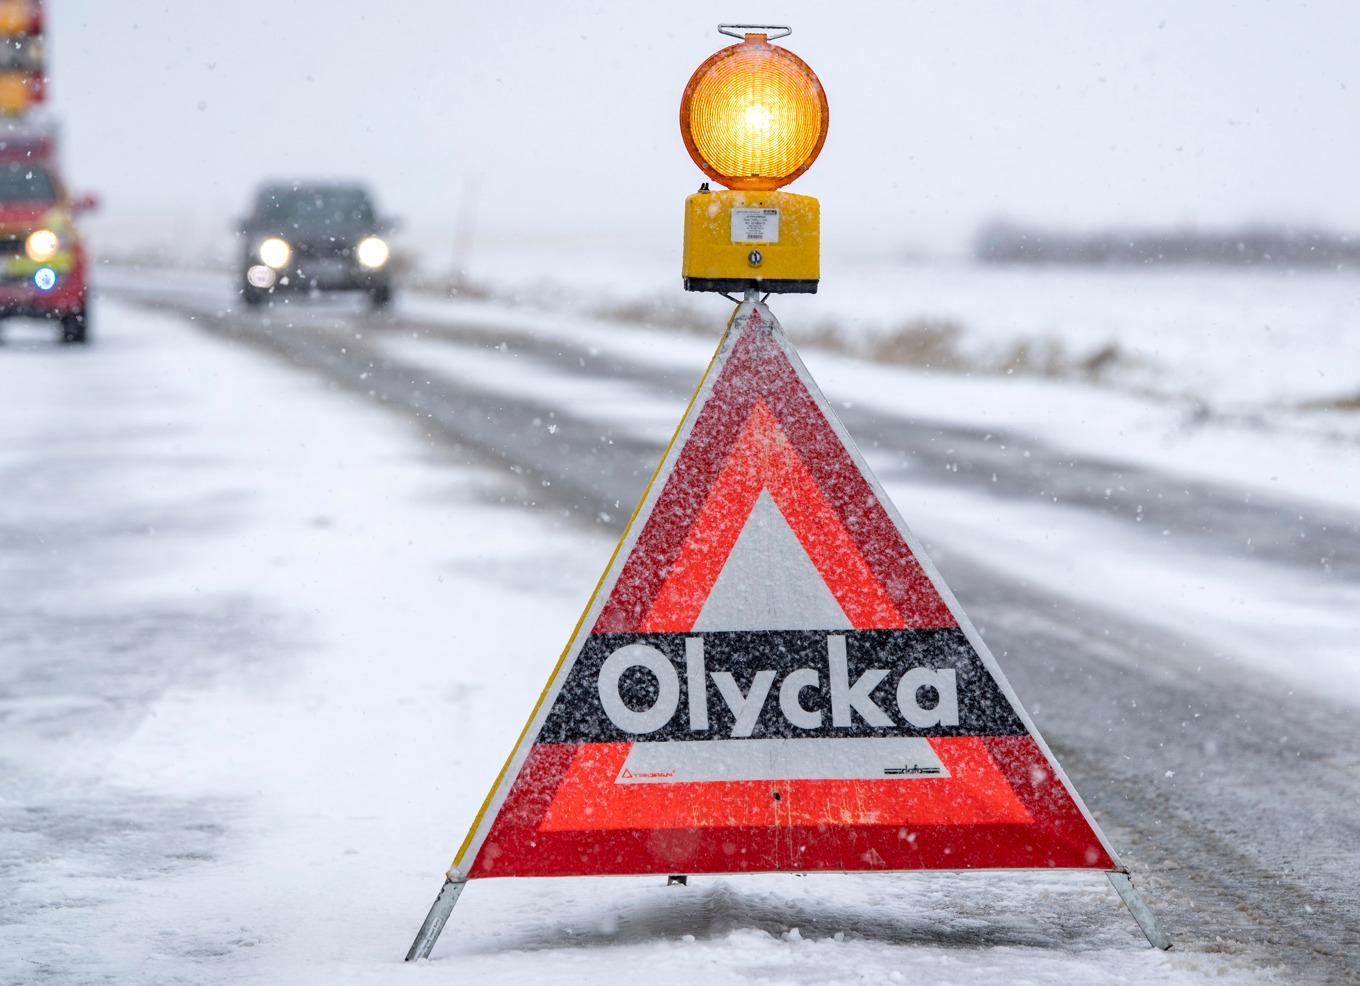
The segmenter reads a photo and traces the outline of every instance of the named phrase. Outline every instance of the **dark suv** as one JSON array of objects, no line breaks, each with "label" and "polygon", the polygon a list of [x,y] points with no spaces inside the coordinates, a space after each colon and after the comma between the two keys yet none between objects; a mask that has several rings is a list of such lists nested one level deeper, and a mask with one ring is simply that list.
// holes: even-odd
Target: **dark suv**
[{"label": "dark suv", "polygon": [[260,187],[250,214],[240,223],[243,245],[241,264],[242,296],[248,305],[258,305],[276,291],[301,291],[307,292],[356,290],[367,292],[375,306],[384,306],[391,300],[390,251],[385,235],[391,224],[378,220],[367,190],[358,185],[331,183],[279,183]]}]

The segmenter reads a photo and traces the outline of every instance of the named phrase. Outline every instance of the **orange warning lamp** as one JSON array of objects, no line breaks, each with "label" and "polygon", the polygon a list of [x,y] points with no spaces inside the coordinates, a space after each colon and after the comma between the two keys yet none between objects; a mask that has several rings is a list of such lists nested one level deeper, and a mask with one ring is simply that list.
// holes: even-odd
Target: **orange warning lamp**
[{"label": "orange warning lamp", "polygon": [[825,92],[812,69],[791,51],[769,44],[766,33],[748,33],[742,43],[722,49],[705,61],[693,74],[682,97],[680,116],[682,136],[692,158],[707,175],[728,188],[770,190],[786,185],[808,169],[819,154],[826,137],[829,117]]},{"label": "orange warning lamp", "polygon": [[706,183],[686,201],[683,277],[686,290],[711,291],[756,290],[815,293],[819,276],[819,204],[815,198],[776,191],[806,171],[819,155],[827,134],[829,115],[825,93],[814,71],[794,53],[769,42],[792,33],[787,26],[719,25],[719,32],[742,40],[711,55],[692,75],[681,98],[680,123],[684,144],[701,171],[728,190],[713,192]]}]

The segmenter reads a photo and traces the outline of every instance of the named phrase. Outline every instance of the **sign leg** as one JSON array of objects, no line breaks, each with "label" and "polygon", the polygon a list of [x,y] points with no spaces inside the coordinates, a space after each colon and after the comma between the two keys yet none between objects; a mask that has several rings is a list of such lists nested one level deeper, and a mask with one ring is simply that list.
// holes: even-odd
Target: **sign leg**
[{"label": "sign leg", "polygon": [[428,958],[454,907],[466,884],[466,879],[459,880],[447,879],[433,903],[406,956],[406,961]]},{"label": "sign leg", "polygon": [[1172,947],[1172,943],[1141,896],[1134,887],[1128,874],[1123,872],[1109,872],[1108,878],[1152,946],[1165,951]]}]

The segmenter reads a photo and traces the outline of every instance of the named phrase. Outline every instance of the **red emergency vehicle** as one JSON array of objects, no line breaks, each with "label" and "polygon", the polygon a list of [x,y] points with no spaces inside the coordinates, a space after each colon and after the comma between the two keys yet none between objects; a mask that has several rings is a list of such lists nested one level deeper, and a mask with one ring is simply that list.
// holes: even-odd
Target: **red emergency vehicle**
[{"label": "red emergency vehicle", "polygon": [[85,343],[89,337],[89,319],[87,303],[87,259],[75,216],[97,204],[93,196],[70,197],[58,169],[51,135],[24,133],[12,124],[0,127],[0,317],[17,316],[44,318],[59,321],[63,343]]}]

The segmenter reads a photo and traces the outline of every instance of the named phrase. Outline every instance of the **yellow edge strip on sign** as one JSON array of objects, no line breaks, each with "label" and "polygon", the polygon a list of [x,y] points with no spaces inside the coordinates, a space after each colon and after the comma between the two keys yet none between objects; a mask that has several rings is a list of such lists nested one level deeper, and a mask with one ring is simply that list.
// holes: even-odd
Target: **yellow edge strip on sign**
[{"label": "yellow edge strip on sign", "polygon": [[641,496],[579,618],[566,645],[518,738],[489,791],[453,861],[448,876],[452,877],[480,827],[487,811],[506,774],[560,671],[607,576],[612,570],[617,557],[655,482],[686,422],[729,333],[739,306],[731,316],[714,352],[678,424]]}]

